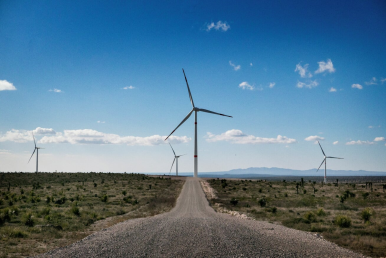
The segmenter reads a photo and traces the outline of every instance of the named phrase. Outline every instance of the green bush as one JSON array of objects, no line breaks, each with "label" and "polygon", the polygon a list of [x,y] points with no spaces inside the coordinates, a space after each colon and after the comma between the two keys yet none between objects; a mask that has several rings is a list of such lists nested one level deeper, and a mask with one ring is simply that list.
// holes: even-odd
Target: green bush
[{"label": "green bush", "polygon": [[32,213],[28,212],[30,213],[26,213],[23,217],[22,220],[23,224],[29,227],[33,227],[35,223],[35,222],[33,218]]},{"label": "green bush", "polygon": [[77,208],[77,203],[76,203],[72,206],[71,211],[72,213],[77,216],[80,216],[80,211],[78,207]]},{"label": "green bush", "polygon": [[362,210],[361,214],[361,218],[365,221],[363,222],[369,222],[371,217],[374,213],[374,210],[370,208],[364,208],[366,209]]},{"label": "green bush", "polygon": [[323,208],[319,208],[316,212],[316,215],[319,216],[325,216],[326,214],[326,213]]},{"label": "green bush", "polygon": [[364,199],[368,199],[367,198],[369,195],[370,194],[366,192],[362,194],[362,196]]},{"label": "green bush", "polygon": [[108,198],[108,196],[107,195],[103,195],[101,198],[102,203],[103,202],[107,202]]},{"label": "green bush", "polygon": [[342,228],[347,228],[351,226],[351,218],[345,215],[339,215],[335,217],[335,224]]},{"label": "green bush", "polygon": [[261,207],[265,207],[267,203],[266,199],[264,198],[263,198],[259,200],[258,203]]},{"label": "green bush", "polygon": [[235,206],[238,204],[238,200],[234,198],[233,197],[230,201],[231,204]]},{"label": "green bush", "polygon": [[313,222],[317,221],[316,220],[316,215],[311,211],[309,211],[305,213],[304,216],[303,216],[306,221],[310,223]]}]

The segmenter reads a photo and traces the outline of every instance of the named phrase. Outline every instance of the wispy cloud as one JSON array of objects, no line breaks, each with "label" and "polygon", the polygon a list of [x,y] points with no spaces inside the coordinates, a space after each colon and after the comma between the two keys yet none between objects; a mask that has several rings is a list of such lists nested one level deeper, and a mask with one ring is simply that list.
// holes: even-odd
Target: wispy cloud
[{"label": "wispy cloud", "polygon": [[243,90],[247,89],[249,90],[253,90],[255,88],[252,84],[251,86],[248,82],[243,82],[239,84],[239,87],[243,89]]},{"label": "wispy cloud", "polygon": [[319,67],[315,72],[315,74],[322,73],[326,71],[330,73],[336,72],[335,71],[335,67],[334,69],[333,64],[330,58],[329,60],[328,58],[327,62],[322,61],[318,62],[319,66]]},{"label": "wispy cloud", "polygon": [[336,92],[337,90],[335,88],[331,87],[329,90],[329,92]]},{"label": "wispy cloud", "polygon": [[314,141],[312,142],[317,143],[317,141],[322,141],[326,138],[320,136],[314,135],[316,136],[310,136],[304,139],[304,140],[309,141]]},{"label": "wispy cloud", "polygon": [[364,83],[367,85],[377,85],[377,81],[376,77],[374,77],[369,81]]},{"label": "wispy cloud", "polygon": [[352,86],[350,87],[355,88],[361,90],[363,89],[363,86],[359,84],[352,84]]},{"label": "wispy cloud", "polygon": [[269,88],[273,88],[275,86],[275,82],[271,82],[270,84],[269,82]]},{"label": "wispy cloud", "polygon": [[241,67],[242,66],[238,65],[237,66],[230,61],[229,62],[230,66],[232,66],[235,71],[237,71],[241,69]]},{"label": "wispy cloud", "polygon": [[340,142],[337,141],[334,141],[333,144],[336,145]]},{"label": "wispy cloud", "polygon": [[229,28],[230,30],[230,25],[227,24],[227,22],[218,21],[216,24],[214,22],[210,22],[212,23],[206,25],[207,29],[205,30],[209,31],[213,29],[218,30],[216,31],[220,30],[224,31],[224,32],[228,30]]},{"label": "wispy cloud", "polygon": [[[250,62],[250,66],[253,66],[252,62],[251,64]],[[385,78],[385,80],[386,80],[386,79]]]},{"label": "wispy cloud", "polygon": [[104,121],[97,121],[97,123],[101,123],[104,124],[106,122]]},{"label": "wispy cloud", "polygon": [[386,81],[386,78],[381,78],[381,80],[380,80],[382,84]]},{"label": "wispy cloud", "polygon": [[298,81],[297,86],[299,88],[308,88],[310,89],[314,87],[318,86],[318,82],[316,80],[312,81],[312,80],[307,83],[302,82]]},{"label": "wispy cloud", "polygon": [[306,64],[303,66],[302,67],[300,63],[296,65],[296,67],[295,72],[299,72],[299,75],[303,78],[311,78],[312,76],[312,74],[311,73],[307,71],[308,67],[308,64]]},{"label": "wispy cloud", "polygon": [[267,143],[276,144],[290,144],[298,142],[294,139],[279,135],[275,138],[267,138],[259,137],[251,135],[244,134],[241,130],[234,129],[230,130],[229,130],[224,133],[217,135],[208,132],[206,141],[211,142],[224,141],[228,141],[235,144],[263,144]]},{"label": "wispy cloud", "polygon": [[129,89],[130,90],[135,89],[135,87],[130,85],[131,86],[126,86],[121,89],[128,90]]},{"label": "wispy cloud", "polygon": [[55,89],[51,89],[48,91],[58,93],[62,93],[62,90],[54,88]]},{"label": "wispy cloud", "polygon": [[373,140],[376,141],[386,141],[386,138],[384,137],[377,137]]},{"label": "wispy cloud", "polygon": [[[52,129],[48,128],[41,128],[39,127],[33,130],[44,136],[37,142],[44,144],[55,143],[86,144],[124,144],[132,146],[153,146],[168,143],[163,140],[167,137],[166,136],[154,135],[146,137],[126,136],[122,136],[100,132],[92,129],[66,130],[62,132],[56,132]],[[9,141],[22,143],[25,142],[33,141],[32,135],[32,131],[11,129],[4,134],[0,134],[0,142]],[[187,143],[192,139],[185,136],[170,136],[167,141],[175,144],[180,143]]]},{"label": "wispy cloud", "polygon": [[373,145],[374,143],[375,142],[365,141],[357,140],[359,141],[351,141],[346,143],[346,145]]},{"label": "wispy cloud", "polygon": [[12,83],[7,81],[8,80],[0,80],[0,91],[11,90],[16,90],[16,88]]}]

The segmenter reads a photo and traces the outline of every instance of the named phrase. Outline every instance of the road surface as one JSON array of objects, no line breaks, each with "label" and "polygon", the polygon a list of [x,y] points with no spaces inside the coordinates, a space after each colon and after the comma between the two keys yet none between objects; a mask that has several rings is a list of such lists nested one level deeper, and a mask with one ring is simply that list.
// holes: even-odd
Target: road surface
[{"label": "road surface", "polygon": [[188,178],[179,197],[175,208],[170,212],[152,217],[128,220],[93,234],[67,247],[56,249],[40,256],[43,257],[151,257],[363,257],[363,256],[337,246],[310,233],[304,232],[265,222],[241,219],[225,214],[216,213],[209,205],[199,183],[198,179]]}]

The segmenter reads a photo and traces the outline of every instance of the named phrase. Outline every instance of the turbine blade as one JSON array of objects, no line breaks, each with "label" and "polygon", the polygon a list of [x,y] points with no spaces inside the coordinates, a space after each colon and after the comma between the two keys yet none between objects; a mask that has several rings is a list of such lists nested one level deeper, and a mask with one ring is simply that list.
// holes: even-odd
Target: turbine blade
[{"label": "turbine blade", "polygon": [[325,158],[332,158],[339,159],[343,159],[345,158],[333,157],[329,156]]},{"label": "turbine blade", "polygon": [[326,158],[324,159],[323,160],[316,172],[318,172],[318,171],[323,164],[325,162]]},{"label": "turbine blade", "polygon": [[324,156],[326,156],[319,142],[318,140],[318,143],[321,149]]},{"label": "turbine blade", "polygon": [[32,133],[35,146],[36,149],[36,142],[34,136],[32,131]]},{"label": "turbine blade", "polygon": [[170,147],[171,147],[174,154],[174,156],[176,156],[175,152],[170,143],[169,142]]},{"label": "turbine blade", "polygon": [[232,119],[232,116],[227,115],[219,113],[214,112],[209,110],[198,108],[195,110],[209,113],[220,115],[222,116],[231,117]]},{"label": "turbine blade", "polygon": [[35,148],[28,162],[28,164],[34,154],[36,150],[36,148]]},{"label": "turbine blade", "polygon": [[194,110],[193,108],[189,113],[179,125],[173,130],[165,140],[166,140],[180,127],[190,116]]},{"label": "turbine blade", "polygon": [[191,93],[188,83],[184,70],[185,69],[182,69],[184,74],[185,79],[187,86],[188,90],[191,103],[193,108],[195,107]]},{"label": "turbine blade", "polygon": [[176,158],[174,158],[170,171],[170,173],[172,169]]}]

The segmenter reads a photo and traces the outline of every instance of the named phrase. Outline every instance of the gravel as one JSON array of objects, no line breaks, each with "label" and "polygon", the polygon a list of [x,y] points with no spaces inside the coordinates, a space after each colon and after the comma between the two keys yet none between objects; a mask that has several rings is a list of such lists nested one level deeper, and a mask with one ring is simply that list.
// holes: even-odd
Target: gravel
[{"label": "gravel", "polygon": [[188,178],[179,197],[175,208],[170,212],[152,217],[128,220],[101,231],[95,233],[69,246],[53,250],[38,257],[172,257],[363,257],[362,255],[349,251],[323,239],[317,235],[288,228],[266,222],[240,219],[227,214],[216,213],[209,205],[202,190],[198,179]]}]

